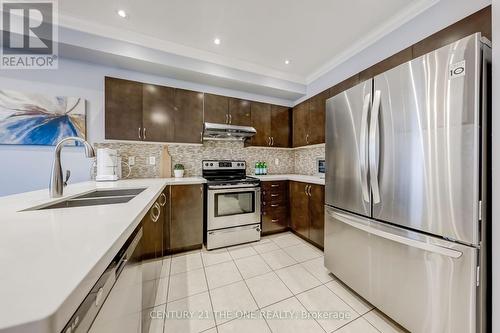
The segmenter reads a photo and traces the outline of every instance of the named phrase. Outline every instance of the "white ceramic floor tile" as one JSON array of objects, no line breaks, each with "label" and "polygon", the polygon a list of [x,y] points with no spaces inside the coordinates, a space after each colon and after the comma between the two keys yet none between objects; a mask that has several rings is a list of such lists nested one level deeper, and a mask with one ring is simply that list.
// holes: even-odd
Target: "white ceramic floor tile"
[{"label": "white ceramic floor tile", "polygon": [[273,239],[273,243],[274,242],[281,248],[283,248],[295,245],[303,244],[305,242],[299,238],[299,237],[292,234],[287,234],[282,236],[281,236],[274,238]]},{"label": "white ceramic floor tile", "polygon": [[[272,305],[261,310],[265,314],[266,320],[273,333],[301,333],[305,332],[310,333],[324,333],[324,332],[320,325],[312,318],[304,315],[308,313],[295,297],[293,297]],[[288,316],[285,318],[281,318],[277,316]]]},{"label": "white ceramic floor tile", "polygon": [[324,265],[324,257],[319,257],[314,259],[303,262],[301,265],[314,276],[323,283],[326,283],[334,279],[334,278]]},{"label": "white ceramic floor tile", "polygon": [[98,316],[89,331],[89,333],[107,333],[111,332],[130,333],[136,333],[141,332],[141,321],[142,313],[138,312],[132,314],[104,321],[100,320],[104,316]]},{"label": "white ceramic floor tile", "polygon": [[227,250],[228,249],[223,248],[223,249],[212,250],[208,251],[202,251],[201,253],[204,266],[209,266],[229,261],[233,260],[232,259],[232,258]]},{"label": "white ceramic floor tile", "polygon": [[234,262],[232,261],[222,263],[210,266],[205,268],[209,289],[213,289],[229,284],[242,280],[242,278]]},{"label": "white ceramic floor tile", "polygon": [[167,302],[167,296],[169,280],[169,277],[165,277],[158,280],[158,289],[156,294],[155,305],[159,305],[163,304]]},{"label": "white ceramic floor tile", "polygon": [[318,286],[323,284],[304,268],[298,264],[284,268],[276,271],[275,272],[285,284],[292,292],[292,293],[297,294],[307,290]]},{"label": "white ceramic floor tile", "polygon": [[203,266],[202,260],[200,252],[196,252],[194,253],[190,253],[183,256],[176,256],[171,259],[171,264],[170,273],[171,275],[185,272],[197,269],[204,267]]},{"label": "white ceramic floor tile", "polygon": [[217,324],[220,324],[238,317],[242,315],[242,312],[250,312],[257,309],[257,305],[244,282],[241,281],[236,283],[219,288],[211,290],[210,293]]},{"label": "white ceramic floor tile", "polygon": [[[144,311],[143,316],[149,316],[151,317],[147,320],[151,320],[148,332],[151,333],[163,333],[164,318],[165,308],[166,304],[162,304],[162,305],[154,307],[153,309],[146,310]],[[116,332],[120,332],[118,331],[113,331]]]},{"label": "white ceramic floor tile", "polygon": [[281,269],[281,268],[296,264],[297,262],[287,254],[281,249],[279,249],[274,251],[265,253],[261,255],[261,256],[268,265],[274,270]]},{"label": "white ceramic floor tile", "polygon": [[397,324],[378,310],[379,309],[374,309],[363,316],[368,322],[382,333],[403,333],[407,331],[402,328]]},{"label": "white ceramic floor tile", "polygon": [[260,316],[256,313],[254,318],[250,315],[245,317],[236,319],[225,323],[219,326],[218,327],[218,332],[221,333],[271,333],[269,328],[264,319],[258,317]]},{"label": "white ceramic floor tile", "polygon": [[284,248],[284,251],[293,258],[297,261],[300,262],[306,261],[312,259],[323,256],[323,252],[318,249],[315,248],[311,245],[309,245],[304,243],[302,244],[296,245]]},{"label": "white ceramic floor tile", "polygon": [[[340,298],[326,287],[322,285],[318,287],[300,294],[296,296],[305,308],[314,316],[316,316],[318,322],[327,332],[331,332],[337,329],[360,316]],[[326,319],[324,315],[329,315]]]},{"label": "white ceramic floor tile", "polygon": [[373,306],[366,301],[360,296],[355,293],[349,289],[337,280],[333,280],[325,285],[331,290],[345,302],[357,312],[361,315],[363,315],[369,311],[373,309]]},{"label": "white ceramic floor tile", "polygon": [[264,307],[271,304],[292,296],[292,294],[288,288],[283,283],[273,271],[264,275],[262,275],[246,280],[247,284],[259,307],[260,308]]},{"label": "white ceramic floor tile", "polygon": [[160,259],[149,259],[151,260],[144,261],[142,264],[142,273],[143,271],[142,279],[145,281],[154,280],[159,278],[161,274],[162,266],[162,260]]},{"label": "white ceramic floor tile", "polygon": [[252,278],[253,277],[267,273],[271,271],[271,269],[259,255],[248,257],[235,260],[237,266],[244,279]]},{"label": "white ceramic floor tile", "polygon": [[243,245],[241,246],[237,246],[229,248],[228,249],[228,250],[230,254],[233,259],[238,259],[247,257],[255,255],[257,255],[257,253],[251,245]]},{"label": "white ceramic floor tile", "polygon": [[367,321],[361,317],[349,323],[340,329],[334,332],[337,333],[381,333],[376,329]]},{"label": "white ceramic floor tile", "polygon": [[269,240],[269,241],[264,243],[260,243],[256,245],[253,245],[254,249],[260,254],[272,251],[279,249],[279,247],[273,242]]},{"label": "white ceramic floor tile", "polygon": [[160,277],[165,277],[170,275],[171,257],[163,257],[162,263],[162,267]]},{"label": "white ceramic floor tile", "polygon": [[199,269],[195,270],[173,275],[170,276],[169,288],[168,295],[168,302],[172,301],[189,296],[209,290],[208,289],[206,281],[204,269]]},{"label": "white ceramic floor tile", "polygon": [[196,332],[200,332],[211,328],[215,326],[214,316],[208,292],[195,295],[176,301],[167,304],[167,317],[165,320],[164,332]]}]

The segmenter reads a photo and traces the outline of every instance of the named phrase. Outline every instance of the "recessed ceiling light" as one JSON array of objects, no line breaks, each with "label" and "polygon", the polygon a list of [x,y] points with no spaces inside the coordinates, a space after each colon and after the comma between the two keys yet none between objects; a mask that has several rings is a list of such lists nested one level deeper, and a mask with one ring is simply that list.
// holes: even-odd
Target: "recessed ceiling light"
[{"label": "recessed ceiling light", "polygon": [[118,10],[117,13],[120,17],[125,18],[127,17],[127,12],[126,14],[125,10]]},{"label": "recessed ceiling light", "polygon": [[219,45],[220,45],[221,41],[219,38],[215,38],[214,40],[214,44]]},{"label": "recessed ceiling light", "polygon": [[290,62],[287,58],[285,61],[286,66],[287,65],[291,63]]}]

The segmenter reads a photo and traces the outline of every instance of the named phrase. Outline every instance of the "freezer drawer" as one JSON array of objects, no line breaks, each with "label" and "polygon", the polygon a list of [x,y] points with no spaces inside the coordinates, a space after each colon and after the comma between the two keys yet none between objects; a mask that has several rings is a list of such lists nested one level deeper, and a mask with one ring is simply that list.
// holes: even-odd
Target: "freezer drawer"
[{"label": "freezer drawer", "polygon": [[374,305],[413,333],[443,333],[476,332],[476,295],[478,291],[476,285],[477,249],[445,241],[335,210],[327,206],[325,213],[325,265],[333,274]]}]

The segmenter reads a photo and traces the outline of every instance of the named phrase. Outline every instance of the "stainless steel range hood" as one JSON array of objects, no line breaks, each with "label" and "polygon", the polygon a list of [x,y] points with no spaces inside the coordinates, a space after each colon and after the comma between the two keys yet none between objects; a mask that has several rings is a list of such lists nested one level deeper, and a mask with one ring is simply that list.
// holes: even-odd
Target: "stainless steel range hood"
[{"label": "stainless steel range hood", "polygon": [[210,123],[206,122],[204,125],[203,140],[244,140],[251,137],[256,134],[255,128],[247,126],[230,125],[226,124]]}]

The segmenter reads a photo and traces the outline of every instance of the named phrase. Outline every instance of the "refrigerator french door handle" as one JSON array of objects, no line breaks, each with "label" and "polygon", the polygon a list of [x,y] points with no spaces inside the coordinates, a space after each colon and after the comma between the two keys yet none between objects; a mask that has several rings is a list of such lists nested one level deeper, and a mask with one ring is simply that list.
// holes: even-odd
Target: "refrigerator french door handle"
[{"label": "refrigerator french door handle", "polygon": [[438,245],[409,238],[393,233],[388,230],[382,230],[389,227],[384,226],[381,228],[374,228],[367,223],[360,219],[358,219],[351,215],[347,216],[341,213],[335,211],[327,207],[326,211],[328,215],[337,220],[350,226],[376,236],[415,248],[418,248],[430,252],[456,259],[460,258],[463,253],[459,251]]},{"label": "refrigerator french door handle", "polygon": [[378,169],[379,165],[378,161],[376,148],[377,138],[377,130],[381,97],[381,90],[375,90],[374,97],[373,106],[370,117],[369,134],[369,154],[370,176],[370,184],[372,189],[373,197],[373,204],[380,203],[380,195],[378,179]]},{"label": "refrigerator french door handle", "polygon": [[368,172],[367,161],[368,155],[367,150],[368,122],[368,114],[370,105],[371,97],[371,93],[369,93],[365,96],[364,100],[362,112],[361,126],[360,137],[360,151],[359,149],[360,157],[361,180],[362,190],[362,196],[364,201],[369,203],[370,199],[368,187]]}]

